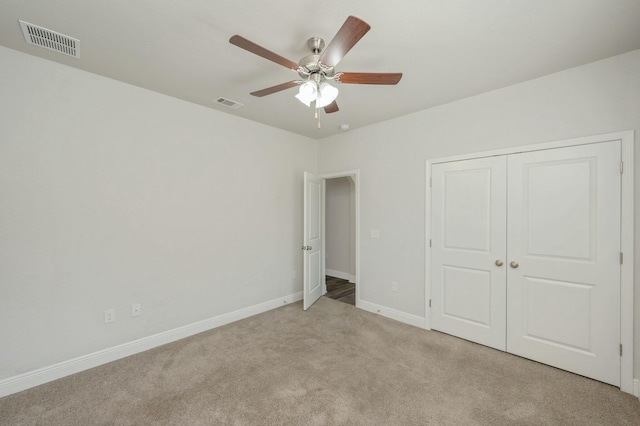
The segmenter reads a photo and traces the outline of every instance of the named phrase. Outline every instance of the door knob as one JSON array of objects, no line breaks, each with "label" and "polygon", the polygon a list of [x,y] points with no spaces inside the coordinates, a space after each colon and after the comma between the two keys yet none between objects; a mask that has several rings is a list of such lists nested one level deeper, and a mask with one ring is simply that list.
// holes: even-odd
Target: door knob
[{"label": "door knob", "polygon": [[515,269],[519,267],[519,264],[517,262],[513,261],[511,263],[510,261],[510,266]]},{"label": "door knob", "polygon": [[502,261],[498,259],[498,260],[495,261],[495,265],[499,267],[503,266],[504,262],[503,264],[503,261]]}]

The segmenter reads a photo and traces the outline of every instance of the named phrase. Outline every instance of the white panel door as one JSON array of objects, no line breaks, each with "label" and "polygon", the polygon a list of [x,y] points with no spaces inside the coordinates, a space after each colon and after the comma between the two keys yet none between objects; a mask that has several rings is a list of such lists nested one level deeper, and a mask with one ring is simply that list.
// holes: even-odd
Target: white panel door
[{"label": "white panel door", "polygon": [[489,157],[478,159],[437,164],[432,167],[432,216],[431,325],[434,329],[505,351],[506,337],[506,167],[506,157]]},{"label": "white panel door", "polygon": [[620,385],[620,260],[620,142],[604,143],[508,155],[508,225],[507,310],[508,314],[507,351],[522,356],[615,385]]},{"label": "white panel door", "polygon": [[304,176],[304,240],[303,245],[304,261],[303,284],[303,307],[305,311],[322,295],[323,285],[325,278],[322,255],[324,249],[322,224],[323,225],[322,201],[323,197],[323,180],[305,171]]}]

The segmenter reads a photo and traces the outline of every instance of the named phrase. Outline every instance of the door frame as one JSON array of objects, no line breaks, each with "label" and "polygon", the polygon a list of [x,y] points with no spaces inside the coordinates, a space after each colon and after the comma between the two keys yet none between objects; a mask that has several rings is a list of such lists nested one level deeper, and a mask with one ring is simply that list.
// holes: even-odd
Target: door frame
[{"label": "door frame", "polygon": [[[343,177],[348,177],[352,179],[354,183],[355,199],[355,210],[354,214],[355,230],[355,246],[354,250],[355,260],[355,306],[360,308],[360,290],[362,285],[360,279],[360,188],[359,169],[349,171],[337,172],[317,175],[317,177],[322,179],[322,192],[321,209],[325,213],[326,203],[326,180]],[[326,214],[323,214],[321,222],[321,230],[323,237],[323,244],[326,244],[325,232],[326,224]],[[326,247],[323,247],[321,255],[323,275],[326,270],[325,254],[326,256]],[[326,276],[323,290],[326,294]]]},{"label": "door frame", "polygon": [[620,290],[620,323],[621,343],[624,349],[621,356],[620,377],[620,389],[625,392],[633,394],[634,390],[633,364],[634,358],[634,284],[633,280],[634,266],[634,130],[618,132],[537,144],[493,150],[426,160],[425,232],[425,328],[430,330],[431,268],[431,169],[433,164],[493,156],[504,155],[575,146],[614,141],[621,141],[621,158],[623,170],[621,177],[621,251],[624,255],[624,260],[621,266]]}]

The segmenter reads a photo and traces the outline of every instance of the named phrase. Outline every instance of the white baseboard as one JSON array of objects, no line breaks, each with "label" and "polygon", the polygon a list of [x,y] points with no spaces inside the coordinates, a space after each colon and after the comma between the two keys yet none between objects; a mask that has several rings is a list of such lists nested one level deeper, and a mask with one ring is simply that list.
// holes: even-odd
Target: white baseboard
[{"label": "white baseboard", "polygon": [[211,318],[163,332],[65,361],[0,380],[0,397],[6,396],[15,393],[70,375],[169,343],[215,328],[292,303],[302,300],[304,294],[300,292]]},{"label": "white baseboard", "polygon": [[640,380],[638,379],[633,379],[633,395],[640,399]]},{"label": "white baseboard", "polygon": [[349,280],[350,283],[356,283],[356,276],[354,275],[350,275]]},{"label": "white baseboard", "polygon": [[334,277],[346,280],[350,280],[353,276],[349,273],[343,272],[330,269],[325,269],[325,275]]},{"label": "white baseboard", "polygon": [[425,318],[400,311],[365,301],[359,300],[357,307],[372,313],[378,314],[388,318],[420,328],[425,328]]}]

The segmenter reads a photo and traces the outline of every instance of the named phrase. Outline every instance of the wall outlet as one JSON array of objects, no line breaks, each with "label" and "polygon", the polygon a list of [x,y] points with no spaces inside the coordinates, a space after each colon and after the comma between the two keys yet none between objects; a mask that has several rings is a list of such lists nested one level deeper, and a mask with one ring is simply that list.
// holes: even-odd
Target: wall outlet
[{"label": "wall outlet", "polygon": [[106,323],[110,323],[115,321],[115,309],[109,309],[104,311],[104,322]]},{"label": "wall outlet", "polygon": [[137,304],[132,304],[131,309],[131,316],[133,317],[140,316],[141,314],[141,304],[139,303],[135,303]]},{"label": "wall outlet", "polygon": [[392,283],[391,290],[394,292],[398,292],[398,282],[393,281]]}]

